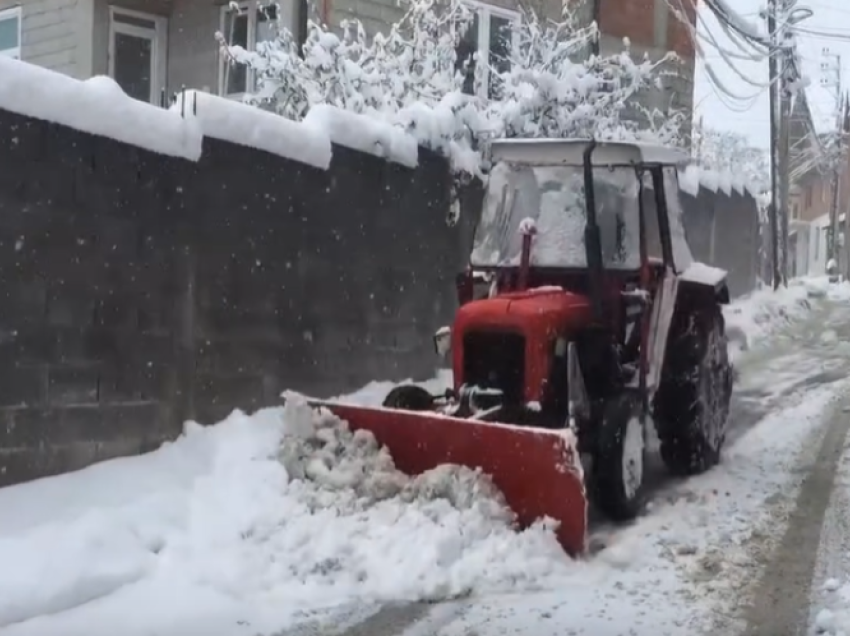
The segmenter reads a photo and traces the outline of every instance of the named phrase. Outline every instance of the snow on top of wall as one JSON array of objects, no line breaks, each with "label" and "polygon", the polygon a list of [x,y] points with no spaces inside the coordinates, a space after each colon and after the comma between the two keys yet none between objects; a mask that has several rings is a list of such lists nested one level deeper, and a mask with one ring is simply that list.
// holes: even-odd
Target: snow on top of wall
[{"label": "snow on top of wall", "polygon": [[311,107],[302,124],[325,132],[333,143],[389,160],[413,168],[418,165],[418,146],[416,138],[390,123],[327,105],[322,104]]},{"label": "snow on top of wall", "polygon": [[172,112],[129,98],[111,78],[99,76],[83,81],[24,62],[0,56],[0,109],[67,126],[81,131],[114,139],[162,154],[196,160],[201,157],[202,135],[195,122]]},{"label": "snow on top of wall", "polygon": [[459,143],[454,137],[458,124],[458,115],[462,111],[462,122],[466,125],[477,122],[478,114],[470,105],[470,99],[466,94],[449,93],[444,96],[437,105],[429,106],[421,102],[415,102],[401,109],[394,117],[394,122],[416,139],[419,145],[444,154],[449,158],[453,170],[481,176],[481,154],[470,145]]},{"label": "snow on top of wall", "polygon": [[204,135],[213,138],[261,150],[323,169],[328,169],[332,155],[330,136],[316,127],[285,119],[278,115],[249,105],[196,90],[187,90],[178,95],[170,110],[176,113],[183,113],[188,117],[196,118]]},{"label": "snow on top of wall", "polygon": [[315,106],[303,122],[295,122],[258,108],[199,91],[188,90],[178,95],[175,104],[168,110],[128,97],[112,78],[99,76],[83,81],[22,61],[0,57],[0,109],[62,125],[91,134],[107,137],[161,154],[197,161],[201,156],[204,136],[258,149],[327,170],[332,160],[331,142],[385,158],[412,168],[418,166],[418,146],[416,137],[391,124],[329,106]]},{"label": "snow on top of wall", "polygon": [[705,168],[696,164],[691,164],[679,170],[679,184],[681,190],[695,197],[699,194],[700,187],[712,192],[722,192],[727,195],[731,195],[734,191],[743,196],[749,195],[758,198],[758,194],[756,190],[744,177],[728,171],[721,172]]},{"label": "snow on top of wall", "polygon": [[679,171],[678,177],[680,190],[681,190],[694,197],[698,196],[700,187],[700,170],[698,166],[694,165],[689,165]]},{"label": "snow on top of wall", "polygon": [[[463,105],[444,101],[432,108],[422,104],[414,104],[400,111],[394,123],[324,105],[312,106],[303,122],[296,122],[258,108],[195,90],[184,91],[169,110],[129,98],[111,78],[99,76],[83,81],[21,61],[0,57],[0,109],[64,125],[85,132],[108,137],[158,153],[196,161],[201,157],[203,137],[207,136],[254,148],[324,169],[330,166],[333,143],[376,156],[412,168],[418,166],[418,144],[440,151],[449,157],[454,168],[477,175],[479,155],[470,149],[461,148],[451,134],[456,123],[453,111]],[[756,194],[740,177],[727,173],[721,174],[692,164],[679,172],[682,190],[696,196],[700,186],[709,190]]]}]

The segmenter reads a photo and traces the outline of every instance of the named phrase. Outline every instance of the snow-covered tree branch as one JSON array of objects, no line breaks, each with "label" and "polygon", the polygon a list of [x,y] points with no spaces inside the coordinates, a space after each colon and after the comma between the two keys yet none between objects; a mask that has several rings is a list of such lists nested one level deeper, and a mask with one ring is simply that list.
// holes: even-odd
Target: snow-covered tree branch
[{"label": "snow-covered tree branch", "polygon": [[[683,120],[680,113],[641,110],[635,99],[643,90],[652,90],[671,64],[672,56],[657,61],[632,59],[626,42],[622,53],[579,60],[598,34],[595,26],[579,27],[568,12],[558,21],[542,21],[532,12],[525,12],[510,37],[506,55],[485,61],[457,55],[461,38],[473,22],[473,11],[459,0],[401,0],[407,9],[402,19],[385,33],[369,38],[358,21],[343,22],[339,34],[311,20],[300,56],[294,36],[280,24],[273,40],[258,44],[256,52],[229,45],[221,33],[218,40],[230,59],[253,70],[257,86],[247,101],[295,120],[303,119],[313,105],[324,104],[382,119],[410,131],[423,145],[448,152],[455,159],[495,137],[594,137],[604,139],[649,138],[666,143],[678,143]],[[478,169],[467,160],[455,166],[478,173]]]}]

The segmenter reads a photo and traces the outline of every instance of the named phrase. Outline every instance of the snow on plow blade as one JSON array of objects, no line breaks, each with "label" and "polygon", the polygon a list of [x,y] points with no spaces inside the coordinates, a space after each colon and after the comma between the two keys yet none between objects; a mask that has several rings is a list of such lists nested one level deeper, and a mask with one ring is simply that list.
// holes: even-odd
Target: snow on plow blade
[{"label": "snow on plow blade", "polygon": [[347,421],[352,430],[364,429],[372,432],[380,443],[388,448],[398,469],[409,475],[415,475],[445,464],[455,464],[480,469],[489,476],[504,495],[508,504],[517,516],[518,524],[524,528],[545,516],[560,522],[556,534],[562,547],[573,556],[583,553],[586,545],[587,503],[580,461],[570,433],[457,418],[435,413],[363,407],[329,402],[311,401],[312,406],[327,408],[340,418]]}]

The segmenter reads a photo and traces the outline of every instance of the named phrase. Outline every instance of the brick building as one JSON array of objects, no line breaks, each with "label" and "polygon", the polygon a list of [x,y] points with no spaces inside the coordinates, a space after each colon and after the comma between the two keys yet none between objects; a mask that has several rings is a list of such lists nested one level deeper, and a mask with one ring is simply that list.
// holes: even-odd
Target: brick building
[{"label": "brick building", "polygon": [[[789,210],[790,219],[789,228],[789,263],[792,275],[813,274],[823,274],[828,260],[828,240],[832,194],[832,173],[823,170],[823,165],[819,160],[826,140],[819,138],[815,133],[810,109],[804,92],[798,95],[791,118],[791,176]],[[846,184],[850,184],[850,163],[845,159],[841,177],[843,185],[839,202],[839,234],[844,235],[844,212],[850,209],[850,191]],[[842,253],[842,268],[845,259]]]},{"label": "brick building", "polygon": [[611,53],[622,49],[623,38],[628,38],[635,56],[649,55],[651,59],[660,59],[670,50],[679,57],[679,63],[666,70],[669,74],[662,76],[659,90],[650,91],[643,101],[646,106],[657,108],[663,112],[669,109],[680,110],[687,114],[686,130],[690,131],[693,107],[695,64],[696,55],[690,29],[696,25],[696,0],[683,0],[679,3],[679,15],[687,18],[690,24],[686,25],[671,9],[667,0],[595,0],[595,16],[602,34],[600,48],[602,53]]},{"label": "brick building", "polygon": [[[236,97],[248,89],[253,79],[243,69],[226,71],[213,36],[217,30],[249,49],[272,34],[268,26],[272,14],[257,7],[256,1],[240,0],[241,12],[234,12],[228,0],[0,0],[0,55],[11,55],[82,79],[106,73],[114,78],[130,96],[157,104],[163,95],[187,86]],[[596,20],[603,34],[599,46],[603,53],[622,50],[624,38],[629,38],[635,55],[647,53],[656,59],[671,49],[683,59],[674,77],[664,77],[664,88],[647,93],[646,104],[663,109],[672,106],[691,112],[693,95],[694,51],[686,27],[674,16],[665,0],[567,0],[585,23]],[[563,0],[467,0],[476,12],[476,21],[462,44],[466,52],[478,51],[480,57],[489,57],[503,50],[512,24],[519,20],[522,8],[534,9],[543,18],[559,19]],[[312,0],[308,10],[308,0],[280,0],[283,20],[293,33],[303,36],[310,9],[327,24],[337,25],[346,18],[359,18],[370,34],[383,30],[402,15],[396,0]],[[684,13],[692,22],[695,18],[694,0],[681,0]]]}]

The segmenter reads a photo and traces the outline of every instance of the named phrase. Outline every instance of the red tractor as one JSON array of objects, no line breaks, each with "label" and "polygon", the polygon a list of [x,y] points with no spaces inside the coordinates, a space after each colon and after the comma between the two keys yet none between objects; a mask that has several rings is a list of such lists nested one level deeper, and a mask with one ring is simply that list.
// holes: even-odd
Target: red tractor
[{"label": "red tractor", "polygon": [[490,474],[523,525],[547,516],[559,522],[558,536],[567,551],[574,554],[586,549],[587,491],[598,508],[614,520],[627,520],[639,513],[643,500],[644,459],[648,426],[655,425],[665,466],[679,476],[703,472],[718,463],[725,436],[733,379],[721,306],[729,301],[725,271],[694,262],[683,230],[677,172],[689,157],[674,149],[637,144],[554,139],[498,141],[491,148],[492,166],[468,269],[457,278],[459,306],[453,325],[434,336],[438,353],[450,355],[455,386],[437,397],[414,385],[394,387],[381,409],[322,403],[356,428],[370,429],[390,450],[400,470],[414,474],[445,463],[464,464]]}]

